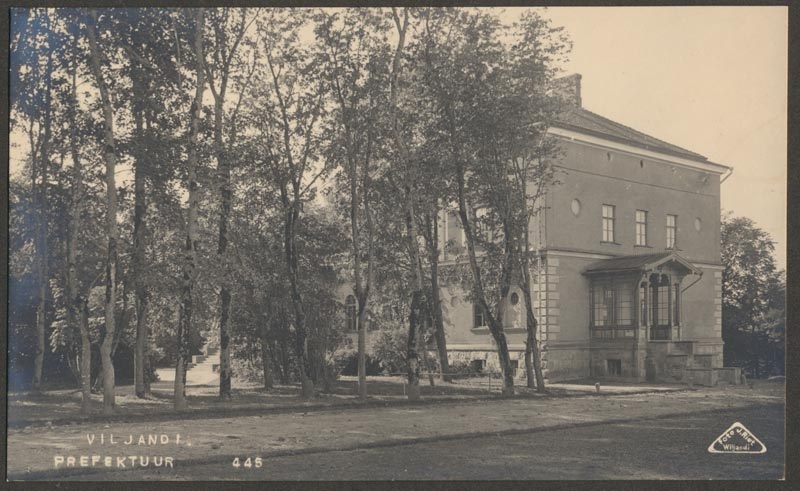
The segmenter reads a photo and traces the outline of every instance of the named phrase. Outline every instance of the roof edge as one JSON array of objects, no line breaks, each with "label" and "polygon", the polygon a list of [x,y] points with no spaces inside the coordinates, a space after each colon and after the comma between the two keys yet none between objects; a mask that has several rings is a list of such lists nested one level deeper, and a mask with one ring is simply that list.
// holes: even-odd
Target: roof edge
[{"label": "roof edge", "polygon": [[[710,161],[706,159],[701,160],[687,155],[679,155],[660,148],[646,148],[633,142],[577,127],[568,124],[557,122],[552,122],[548,130],[550,134],[587,144],[592,144],[606,148],[623,152],[664,162],[707,171],[721,175],[730,171],[732,167]],[[580,135],[586,138],[576,138]]]}]

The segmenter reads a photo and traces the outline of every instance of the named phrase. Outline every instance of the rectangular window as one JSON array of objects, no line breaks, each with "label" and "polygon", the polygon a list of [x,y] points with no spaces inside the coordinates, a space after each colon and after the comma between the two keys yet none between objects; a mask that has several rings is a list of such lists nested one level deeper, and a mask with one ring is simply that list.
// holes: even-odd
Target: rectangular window
[{"label": "rectangular window", "polygon": [[595,327],[600,327],[611,326],[612,322],[611,316],[613,311],[614,303],[614,291],[610,285],[602,284],[595,284],[593,290],[593,322]]},{"label": "rectangular window", "polygon": [[616,293],[617,295],[617,303],[616,326],[630,326],[633,322],[633,295],[631,289],[623,286],[617,289]]},{"label": "rectangular window", "polygon": [[680,325],[680,308],[679,304],[680,296],[680,287],[677,283],[675,286],[674,284],[673,305],[673,325]]},{"label": "rectangular window", "polygon": [[639,316],[641,324],[645,326],[648,324],[648,316],[647,293],[647,283],[641,283],[639,290]]},{"label": "rectangular window", "polygon": [[491,242],[492,236],[491,218],[489,214],[489,210],[486,208],[476,208],[473,215],[475,234],[475,239],[480,242],[480,241]]},{"label": "rectangular window", "polygon": [[654,297],[653,322],[653,326],[670,326],[670,321],[669,317],[670,313],[670,301],[669,297],[670,293],[668,286],[658,286]]},{"label": "rectangular window", "polygon": [[615,206],[603,204],[602,207],[602,241],[611,243],[615,242],[614,230],[615,214]]},{"label": "rectangular window", "polygon": [[473,304],[474,322],[474,327],[482,327],[486,326],[486,319],[485,312],[479,304]]},{"label": "rectangular window", "polygon": [[647,246],[647,211],[641,210],[636,210],[635,215],[635,232],[636,240],[635,244],[638,246]]},{"label": "rectangular window", "polygon": [[594,281],[591,286],[591,320],[592,338],[634,338],[636,332],[634,327],[636,316],[636,284],[623,281],[616,281],[610,279],[603,281]]},{"label": "rectangular window", "polygon": [[666,217],[666,247],[669,249],[674,249],[676,246],[677,224],[677,215],[672,215],[668,214]]},{"label": "rectangular window", "polygon": [[458,213],[454,211],[451,211],[446,214],[445,238],[446,250],[453,253],[458,254],[464,245],[463,235],[463,231]]}]

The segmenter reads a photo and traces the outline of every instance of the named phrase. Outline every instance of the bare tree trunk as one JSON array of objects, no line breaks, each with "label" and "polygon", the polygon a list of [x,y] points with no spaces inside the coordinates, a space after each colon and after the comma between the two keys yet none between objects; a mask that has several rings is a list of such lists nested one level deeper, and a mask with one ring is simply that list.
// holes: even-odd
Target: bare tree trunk
[{"label": "bare tree trunk", "polygon": [[202,112],[202,97],[205,85],[202,61],[203,57],[203,27],[204,9],[199,8],[194,11],[195,17],[194,39],[196,84],[195,96],[191,108],[191,128],[187,162],[188,178],[188,197],[186,223],[186,238],[184,251],[183,282],[181,292],[181,306],[177,338],[178,342],[178,352],[174,390],[174,406],[176,410],[184,410],[188,408],[186,397],[186,369],[189,359],[188,337],[192,327],[193,301],[193,291],[196,261],[197,242],[198,188],[197,178],[199,125]]},{"label": "bare tree trunk", "polygon": [[311,367],[308,351],[308,343],[302,299],[299,283],[299,271],[296,244],[296,226],[299,215],[299,199],[297,190],[295,190],[293,203],[287,209],[284,229],[285,249],[290,285],[290,292],[295,318],[295,331],[296,353],[298,360],[298,370],[302,387],[301,397],[308,400],[314,396],[314,383],[312,378]]},{"label": "bare tree trunk", "polygon": [[[221,182],[221,209],[219,225],[218,255],[224,265],[226,260],[228,241],[228,227],[230,216],[232,198],[231,183],[231,172],[230,163],[226,154],[222,137],[222,126],[224,95],[225,85],[223,81],[223,88],[215,101],[215,124],[214,135],[217,157],[217,164]],[[232,395],[231,371],[230,334],[230,316],[231,292],[228,283],[227,276],[224,272],[220,295],[221,299],[220,316],[220,380],[219,397],[224,400],[230,400]]]},{"label": "bare tree trunk", "polygon": [[[42,377],[46,339],[46,304],[48,293],[48,282],[49,278],[48,265],[48,246],[47,242],[48,228],[47,222],[48,196],[47,192],[52,121],[52,81],[53,59],[53,46],[48,51],[48,58],[45,79],[45,103],[43,120],[44,130],[44,137],[40,147],[41,155],[39,161],[41,173],[41,183],[39,189],[39,205],[36,217],[37,244],[36,249],[38,260],[38,280],[39,288],[38,303],[36,313],[36,349],[34,361],[34,375],[33,388],[34,392],[42,392]],[[46,14],[48,35],[50,35],[50,17]]]},{"label": "bare tree trunk", "polygon": [[[417,337],[417,349],[418,353],[421,353],[422,358],[422,362],[428,375],[429,385],[434,388],[435,384],[435,376],[431,358],[428,353],[426,336],[427,332],[423,327]],[[426,312],[426,317],[429,321],[431,316],[429,312]]]},{"label": "bare tree trunk", "polygon": [[136,320],[136,336],[134,358],[134,379],[135,393],[138,398],[149,398],[149,371],[147,365],[147,347],[149,335],[147,324],[148,302],[148,294],[145,278],[146,262],[145,258],[146,248],[146,233],[147,201],[145,183],[145,168],[147,157],[147,149],[144,131],[144,108],[146,93],[141,67],[135,58],[131,56],[131,63],[135,68],[135,72],[132,78],[133,82],[135,133],[137,143],[134,173],[133,277],[134,281]]},{"label": "bare tree trunk", "polygon": [[272,369],[272,358],[270,355],[270,348],[268,334],[268,323],[265,322],[261,328],[261,355],[263,370],[263,378],[264,388],[268,390],[273,388],[274,384]]},{"label": "bare tree trunk", "polygon": [[[474,236],[467,211],[466,200],[465,178],[463,166],[459,160],[456,153],[454,153],[457,163],[457,175],[459,214],[466,239],[470,266],[473,278],[475,298],[486,315],[488,327],[497,345],[498,356],[503,378],[503,395],[510,396],[514,394],[514,385],[507,342],[502,324],[502,319],[494,316],[487,303],[480,270],[476,257]],[[501,304],[508,291],[501,293]]]},{"label": "bare tree trunk", "polygon": [[[349,131],[348,129],[347,140],[347,146],[349,165],[351,196],[350,216],[351,220],[351,239],[353,259],[354,283],[354,291],[357,299],[358,345],[358,397],[363,400],[367,398],[366,371],[366,331],[369,320],[366,305],[369,293],[370,282],[368,278],[366,286],[362,284],[361,271],[360,242],[360,231],[358,217],[358,211],[360,203],[358,189],[358,167],[350,139]],[[364,189],[365,201],[367,191]],[[370,253],[372,252],[370,243]],[[367,179],[365,175],[365,184]],[[369,240],[372,240],[370,235]]]},{"label": "bare tree trunk", "polygon": [[81,412],[85,415],[91,414],[91,342],[89,337],[88,316],[89,318],[88,303],[84,298],[78,297],[75,302],[80,305],[80,318],[81,358],[81,366],[80,370],[81,376],[81,391],[82,395]]},{"label": "bare tree trunk", "polygon": [[418,400],[420,396],[419,380],[420,376],[419,359],[416,344],[416,340],[422,318],[424,296],[423,291],[421,265],[419,251],[417,223],[414,209],[416,196],[415,188],[412,183],[413,179],[409,151],[401,131],[398,110],[398,83],[402,70],[402,58],[409,21],[409,13],[408,8],[403,8],[403,20],[398,14],[396,8],[392,8],[392,16],[398,32],[398,39],[392,63],[390,83],[390,111],[392,131],[395,146],[400,158],[400,163],[405,172],[404,198],[403,202],[406,225],[406,238],[409,255],[412,264],[411,293],[407,348],[407,366],[408,388],[407,395],[409,400]]},{"label": "bare tree trunk", "polygon": [[421,315],[422,292],[419,290],[414,290],[412,294],[409,319],[409,326],[407,348],[407,366],[408,388],[407,394],[409,400],[419,400],[421,395],[419,385],[420,373],[419,358],[417,350],[417,337],[422,314]]},{"label": "bare tree trunk", "polygon": [[[220,74],[220,86],[218,91],[212,76],[214,72],[208,71],[209,85],[214,101],[214,143],[220,187],[220,203],[221,207],[219,223],[218,248],[217,253],[222,265],[227,265],[228,231],[232,202],[232,189],[231,164],[223,137],[224,123],[224,110],[230,71],[237,49],[246,32],[245,16],[241,15],[232,46],[227,46],[228,34],[228,26],[223,23],[213,25],[216,36],[214,45],[216,50],[215,57],[220,64],[216,73]],[[230,317],[231,295],[227,266],[222,276],[220,295],[220,320],[219,324],[220,336],[220,380],[219,395],[222,400],[230,400],[232,396],[232,377],[230,343]],[[230,138],[230,143],[232,147],[236,137],[235,115],[241,102],[241,95],[232,119]]]},{"label": "bare tree trunk", "polygon": [[523,280],[520,286],[525,297],[526,309],[526,324],[527,332],[525,358],[526,370],[527,387],[533,388],[534,376],[537,392],[545,392],[545,384],[541,364],[541,356],[536,336],[537,324],[532,305],[532,296],[530,286],[530,277],[529,266],[525,260],[523,263]]},{"label": "bare tree trunk", "polygon": [[445,332],[442,313],[440,290],[438,279],[439,258],[438,237],[438,206],[437,209],[432,210],[427,218],[428,222],[424,228],[425,232],[425,237],[428,248],[428,259],[430,267],[430,309],[437,348],[438,359],[443,382],[452,382],[452,377],[450,373]]},{"label": "bare tree trunk", "polygon": [[359,237],[360,233],[358,219],[359,198],[358,187],[357,167],[350,143],[349,133],[347,138],[350,169],[351,205],[350,209],[351,227],[351,237],[355,286],[354,287],[357,300],[358,344],[358,397],[363,400],[367,398],[366,373],[366,332],[367,312],[365,303],[366,297],[361,278],[360,251]]},{"label": "bare tree trunk", "polygon": [[[535,377],[537,392],[542,393],[546,392],[541,360],[541,355],[538,342],[536,338],[537,321],[533,311],[533,302],[531,290],[530,259],[530,226],[531,214],[528,205],[529,198],[528,193],[528,171],[526,167],[518,176],[519,187],[522,197],[523,218],[521,230],[523,237],[523,250],[521,256],[521,277],[520,286],[525,297],[526,309],[526,324],[527,332],[525,357],[527,386],[532,389],[533,377]],[[534,206],[541,193],[542,186],[538,186],[537,193],[533,196]]]},{"label": "bare tree trunk", "polygon": [[279,378],[282,385],[288,385],[290,381],[289,376],[290,360],[288,350],[286,344],[285,337],[282,337],[280,341],[271,343],[273,353],[279,354],[280,356],[277,360],[277,365]]},{"label": "bare tree trunk", "polygon": [[[103,383],[104,395],[103,414],[107,415],[113,413],[115,402],[115,376],[111,353],[115,330],[116,273],[117,255],[117,202],[115,176],[116,166],[116,152],[113,122],[113,108],[108,89],[104,80],[100,64],[101,56],[95,32],[95,26],[89,21],[87,28],[91,53],[91,64],[101,97],[104,119],[104,157],[106,169],[106,195],[107,207],[106,214],[107,250],[106,274],[105,315],[105,334],[101,346],[101,359],[103,367]],[[92,10],[92,20],[96,24],[98,20],[97,10]]]},{"label": "bare tree trunk", "polygon": [[[78,230],[81,219],[82,181],[82,164],[78,150],[76,113],[78,108],[77,95],[77,60],[73,60],[71,68],[70,142],[70,147],[73,163],[72,175],[73,184],[70,208],[70,219],[68,225],[67,250],[67,304],[68,322],[71,328],[79,332],[81,343],[79,372],[82,395],[81,412],[88,415],[91,411],[91,344],[88,331],[88,307],[79,292],[77,268],[78,240]],[[76,34],[75,41],[77,46],[78,39]]]}]

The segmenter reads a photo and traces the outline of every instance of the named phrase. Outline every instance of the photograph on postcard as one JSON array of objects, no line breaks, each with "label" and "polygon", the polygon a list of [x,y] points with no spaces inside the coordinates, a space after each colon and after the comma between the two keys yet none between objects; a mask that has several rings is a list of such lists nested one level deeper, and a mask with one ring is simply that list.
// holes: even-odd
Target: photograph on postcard
[{"label": "photograph on postcard", "polygon": [[785,446],[786,218],[788,9],[784,7],[518,7],[18,8],[10,9],[10,83],[7,454],[7,480],[289,480],[783,479]]}]

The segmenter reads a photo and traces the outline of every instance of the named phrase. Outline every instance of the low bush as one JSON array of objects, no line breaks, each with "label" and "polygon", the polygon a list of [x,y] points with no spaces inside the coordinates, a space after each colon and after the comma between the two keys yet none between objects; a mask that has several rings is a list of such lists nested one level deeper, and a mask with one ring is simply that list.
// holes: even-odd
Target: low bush
[{"label": "low bush", "polygon": [[[358,352],[354,352],[340,357],[335,361],[338,368],[338,374],[346,376],[358,376]],[[366,376],[375,376],[381,374],[381,365],[380,361],[368,355],[365,355]]]}]

